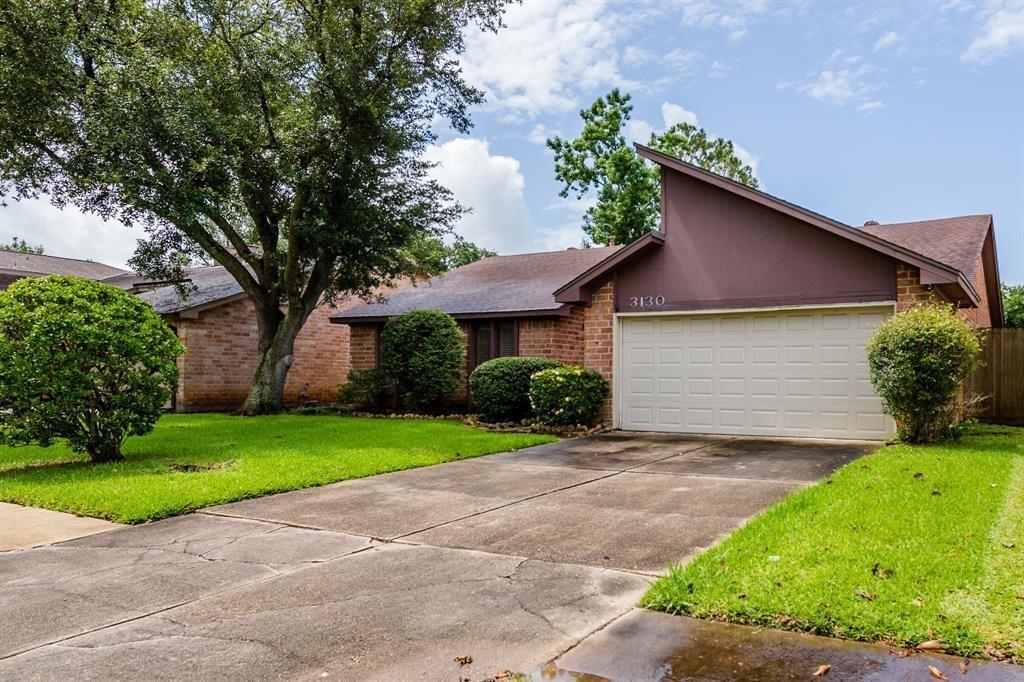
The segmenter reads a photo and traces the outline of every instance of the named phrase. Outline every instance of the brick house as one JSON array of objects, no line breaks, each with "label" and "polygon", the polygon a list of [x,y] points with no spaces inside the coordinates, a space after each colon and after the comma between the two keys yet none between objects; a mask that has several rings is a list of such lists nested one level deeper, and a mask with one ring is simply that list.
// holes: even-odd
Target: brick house
[{"label": "brick house", "polygon": [[[93,279],[131,291],[150,303],[172,328],[187,351],[179,360],[179,387],[171,405],[178,411],[232,410],[241,407],[247,396],[255,369],[258,335],[254,310],[235,279],[221,266],[189,269],[188,278],[194,287],[183,300],[174,285],[166,282],[150,282],[130,271],[90,261],[0,250],[0,290],[19,278],[55,274],[64,274]],[[343,309],[321,306],[311,315],[296,341],[294,363],[289,371],[285,391],[285,403],[295,404],[305,400],[331,402],[335,400],[338,385],[346,379],[349,367],[348,327],[329,324],[329,315]]]},{"label": "brick house", "polygon": [[874,327],[887,316],[923,301],[949,301],[976,327],[1002,326],[1002,312],[992,216],[981,215],[888,225],[871,221],[857,229],[638,145],[639,152],[661,168],[662,227],[627,246],[491,257],[391,296],[387,302],[361,305],[333,315],[330,322],[349,326],[352,369],[377,366],[379,328],[390,316],[418,308],[438,308],[453,315],[466,334],[468,372],[485,359],[507,355],[540,355],[600,370],[613,386],[604,417],[609,425],[620,429],[781,436],[882,439],[893,431],[868,378],[865,345]]}]

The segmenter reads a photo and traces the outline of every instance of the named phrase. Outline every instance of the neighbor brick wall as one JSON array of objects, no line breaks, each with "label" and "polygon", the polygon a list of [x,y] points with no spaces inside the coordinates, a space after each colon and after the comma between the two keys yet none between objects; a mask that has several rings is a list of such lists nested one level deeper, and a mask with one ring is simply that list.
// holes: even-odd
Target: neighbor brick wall
[{"label": "neighbor brick wall", "polygon": [[[611,383],[613,379],[613,336],[614,314],[614,292],[613,285],[610,281],[593,293],[590,307],[585,309],[584,318],[584,366],[599,372]],[[610,424],[612,419],[612,395],[610,390],[600,417],[603,423]]]},{"label": "neighbor brick wall", "polygon": [[351,325],[336,325],[350,328],[349,346],[350,350],[350,368],[356,370],[375,369],[378,363],[377,338],[377,324],[353,324]]},{"label": "neighbor brick wall", "polygon": [[585,315],[585,308],[574,306],[569,316],[552,319],[524,319],[519,322],[519,355],[549,358],[568,364],[584,364],[584,341],[583,334]]},{"label": "neighbor brick wall", "polygon": [[[940,302],[945,301],[939,294],[927,286],[920,283],[920,272],[918,268],[903,264],[897,264],[896,276],[897,280],[897,312],[903,312],[921,303]],[[991,323],[984,276],[983,265],[979,264],[979,271],[976,276],[974,285],[980,299],[980,306],[976,308],[963,308],[957,310],[957,314],[976,327],[990,327]]]},{"label": "neighbor brick wall", "polygon": [[[179,384],[176,408],[183,411],[230,410],[239,408],[245,401],[255,372],[258,335],[254,308],[246,298],[218,306],[200,313],[198,319],[177,319],[170,322],[177,330],[179,339],[186,348],[186,353],[179,358]],[[294,351],[295,360],[289,372],[285,389],[285,403],[296,404],[301,397],[322,402],[334,402],[338,385],[347,374],[349,365],[349,330],[346,325],[330,325],[328,317],[334,310],[327,306],[322,306],[312,313],[296,340]]]}]

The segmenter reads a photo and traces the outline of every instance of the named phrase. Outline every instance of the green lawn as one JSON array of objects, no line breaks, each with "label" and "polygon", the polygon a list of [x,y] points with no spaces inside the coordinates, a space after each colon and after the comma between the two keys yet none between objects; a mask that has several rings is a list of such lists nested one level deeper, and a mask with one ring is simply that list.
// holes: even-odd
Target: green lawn
[{"label": "green lawn", "polygon": [[641,602],[649,608],[706,618],[810,632],[830,636],[908,646],[938,639],[950,653],[1024,661],[1024,429],[980,426],[960,442],[935,446],[891,446],[851,463],[824,482],[789,496],[722,542],[654,584]]},{"label": "green lawn", "polygon": [[332,416],[286,415],[252,418],[214,414],[164,415],[151,435],[130,438],[124,446],[125,462],[95,465],[60,444],[49,448],[0,446],[0,500],[132,523],[167,517],[214,504],[525,447],[556,440],[548,435],[493,433],[451,421],[372,419]]}]

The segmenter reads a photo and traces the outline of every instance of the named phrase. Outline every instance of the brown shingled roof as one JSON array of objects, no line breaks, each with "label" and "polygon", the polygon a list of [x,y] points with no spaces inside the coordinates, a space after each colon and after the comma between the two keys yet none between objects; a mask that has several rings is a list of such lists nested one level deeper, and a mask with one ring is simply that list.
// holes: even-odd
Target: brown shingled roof
[{"label": "brown shingled roof", "polygon": [[26,276],[61,275],[69,275],[91,279],[99,280],[127,273],[126,270],[94,261],[37,254],[25,253],[0,249],[0,271]]},{"label": "brown shingled roof", "polygon": [[391,295],[382,303],[368,303],[332,316],[332,321],[339,322],[369,321],[424,308],[441,309],[457,318],[506,313],[557,314],[567,306],[556,301],[553,292],[604,259],[620,247],[591,248],[491,257],[480,260]]},{"label": "brown shingled roof", "polygon": [[983,246],[992,220],[992,215],[983,214],[922,221],[887,224],[869,224],[859,229],[959,270],[974,287]]}]

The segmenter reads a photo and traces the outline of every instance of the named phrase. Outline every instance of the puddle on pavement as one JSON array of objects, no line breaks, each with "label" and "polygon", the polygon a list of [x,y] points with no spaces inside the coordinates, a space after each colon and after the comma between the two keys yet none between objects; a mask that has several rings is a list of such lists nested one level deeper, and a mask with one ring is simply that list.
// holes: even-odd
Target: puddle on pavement
[{"label": "puddle on pavement", "polygon": [[936,680],[928,668],[933,667],[952,680],[979,681],[1024,680],[1024,667],[970,660],[965,669],[961,658],[931,654],[919,654],[903,657],[895,655],[886,647],[749,627],[710,622],[644,611],[635,611],[587,640],[554,662],[532,673],[531,679],[549,682],[597,682],[607,680],[651,681],[698,680],[760,681],[765,680],[810,680],[819,666],[830,665],[825,680]]}]

